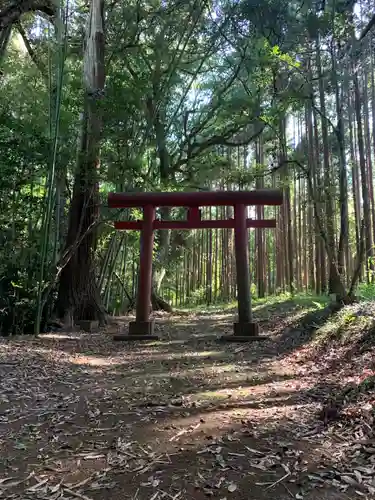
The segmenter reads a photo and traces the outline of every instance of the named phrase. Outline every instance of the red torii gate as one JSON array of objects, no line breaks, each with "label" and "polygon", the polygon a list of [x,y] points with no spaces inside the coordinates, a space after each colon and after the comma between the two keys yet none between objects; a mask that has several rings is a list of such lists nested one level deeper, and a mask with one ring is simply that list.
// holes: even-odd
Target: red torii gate
[{"label": "red torii gate", "polygon": [[[140,253],[140,264],[136,308],[136,320],[129,325],[129,334],[115,335],[114,340],[148,340],[159,339],[154,333],[154,322],[149,319],[152,287],[152,258],[153,252],[154,230],[175,229],[234,228],[235,232],[235,250],[238,298],[238,322],[234,324],[234,335],[224,336],[223,340],[238,341],[246,341],[263,339],[258,332],[258,325],[252,321],[250,278],[248,256],[248,228],[276,228],[276,219],[256,220],[246,218],[247,206],[252,205],[265,205],[276,206],[282,204],[283,197],[280,190],[260,189],[251,191],[219,191],[197,192],[113,193],[108,194],[108,207],[113,208],[143,208],[143,221],[121,221],[115,222],[115,228],[122,230],[141,230]],[[234,218],[223,220],[201,220],[201,212],[198,208],[205,206],[234,206]],[[187,219],[178,221],[155,219],[155,207],[186,207],[188,211]]]}]

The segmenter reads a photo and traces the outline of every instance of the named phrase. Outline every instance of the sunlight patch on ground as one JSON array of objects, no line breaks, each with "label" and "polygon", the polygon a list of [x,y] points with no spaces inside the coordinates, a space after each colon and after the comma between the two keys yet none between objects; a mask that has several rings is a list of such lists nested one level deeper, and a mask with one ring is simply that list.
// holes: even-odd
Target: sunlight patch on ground
[{"label": "sunlight patch on ground", "polygon": [[2,339],[1,338],[0,345],[0,353],[3,352],[8,352],[13,350],[13,348],[12,344],[8,343],[6,340]]},{"label": "sunlight patch on ground", "polygon": [[82,339],[82,335],[80,334],[73,334],[53,333],[47,333],[42,335],[39,337],[43,339],[45,338],[49,339],[64,340],[78,340],[78,341]]},{"label": "sunlight patch on ground", "polygon": [[120,363],[120,359],[107,358],[85,355],[76,355],[68,357],[72,364],[83,365],[87,365],[96,367],[107,366],[112,366]]},{"label": "sunlight patch on ground", "polygon": [[[175,353],[168,351],[159,353],[155,353],[155,349],[143,349],[136,352],[137,356],[147,356],[147,362],[154,361],[177,360],[181,359],[182,360],[188,358],[202,358],[212,356],[214,357],[223,355],[223,353],[219,351],[197,351],[175,352]],[[124,359],[121,361],[124,362]]]},{"label": "sunlight patch on ground", "polygon": [[[47,358],[53,356],[56,361],[65,363],[70,362],[77,365],[105,366],[130,365],[138,358],[142,358],[145,363],[152,363],[160,361],[183,360],[194,358],[205,358],[223,356],[222,352],[213,350],[201,351],[172,352],[168,351],[159,353],[155,353],[155,349],[144,349],[132,353],[130,358],[126,352],[117,356],[96,356],[88,354],[68,354],[61,350],[54,348],[37,348],[36,350],[39,354],[46,355]],[[2,347],[0,344],[0,353]]]},{"label": "sunlight patch on ground", "polygon": [[67,362],[67,361],[70,357],[71,356],[64,351],[53,347],[49,348],[45,348],[33,345],[31,345],[30,348],[32,350],[32,354],[38,355],[42,355],[47,359],[45,360],[49,360],[53,359],[53,361],[58,362]]},{"label": "sunlight patch on ground", "polygon": [[268,394],[268,395],[275,394],[272,400],[277,400],[278,397],[285,398],[285,394],[291,396],[298,391],[309,388],[311,384],[307,383],[303,384],[295,380],[290,380],[288,381],[280,381],[279,383],[275,382],[271,384],[267,383],[267,382],[254,385],[246,385],[246,380],[244,385],[234,388],[227,388],[197,392],[188,396],[190,401],[212,401],[227,400],[229,399],[237,402],[243,400],[256,402],[254,398],[263,397]]},{"label": "sunlight patch on ground", "polygon": [[227,313],[222,313],[214,314],[210,315],[209,320],[210,318],[210,323],[207,322],[207,326],[211,326],[211,320],[212,322],[212,326],[215,326],[215,321],[217,324],[217,320],[223,320],[222,323],[218,323],[222,325],[227,324],[228,320],[229,317],[230,319],[233,315],[232,313],[226,312]]},{"label": "sunlight patch on ground", "polygon": [[209,373],[215,375],[219,374],[220,373],[230,373],[237,372],[239,373],[241,371],[237,365],[233,364],[222,364],[218,365],[210,365],[206,367],[201,367],[200,370],[204,373]]},{"label": "sunlight patch on ground", "polygon": [[[233,436],[238,430],[243,429],[244,422],[248,421],[252,430],[256,435],[258,429],[262,432],[276,428],[280,429],[284,425],[288,427],[291,422],[299,423],[302,411],[308,413],[313,411],[313,405],[289,404],[286,398],[265,400],[265,407],[249,407],[241,404],[225,408],[202,409],[200,413],[168,419],[168,426],[161,429],[152,425],[144,429],[144,434],[149,437],[151,445],[155,435],[160,444],[160,450],[167,451],[173,444],[185,442],[194,449],[203,450],[212,445],[207,440],[207,436],[214,436],[215,440],[219,439],[229,434]],[[242,436],[239,435],[239,442]]]},{"label": "sunlight patch on ground", "polygon": [[123,357],[114,357],[98,356],[86,354],[74,354],[68,353],[62,350],[51,347],[50,349],[37,347],[37,348],[33,350],[35,354],[44,356],[47,361],[52,361],[55,363],[69,363],[73,365],[92,366],[100,367],[107,366],[111,366],[123,363]]},{"label": "sunlight patch on ground", "polygon": [[[181,321],[172,323],[174,328],[186,328],[190,329],[195,328],[197,331],[191,333],[191,335],[195,334],[196,335],[202,335],[205,330],[211,330],[219,326],[219,327],[228,326],[228,322],[232,315],[226,315],[216,315],[210,316],[210,323],[206,319],[203,326],[202,322],[196,319],[189,321],[181,322]],[[173,336],[173,330],[171,334]],[[200,331],[198,331],[198,327]]]},{"label": "sunlight patch on ground", "polygon": [[[95,454],[87,452],[86,454],[82,453],[82,458],[69,458],[61,457],[59,458],[55,472],[64,473],[64,483],[77,483],[84,481],[93,476],[94,474],[104,470],[108,466],[105,454],[99,452]],[[47,467],[42,474],[51,474],[51,466],[48,470]],[[86,455],[89,458],[85,458]]]}]

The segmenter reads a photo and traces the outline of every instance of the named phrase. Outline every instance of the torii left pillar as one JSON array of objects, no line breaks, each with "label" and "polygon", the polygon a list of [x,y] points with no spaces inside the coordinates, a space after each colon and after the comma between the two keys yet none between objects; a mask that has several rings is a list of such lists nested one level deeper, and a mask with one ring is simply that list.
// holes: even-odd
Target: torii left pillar
[{"label": "torii left pillar", "polygon": [[[114,336],[114,340],[158,340],[158,336],[154,334],[154,323],[150,318],[151,299],[152,287],[152,264],[153,254],[154,232],[153,225],[155,217],[155,207],[151,205],[146,205],[143,209],[143,222],[140,240],[140,265],[138,281],[138,285],[136,309],[136,318],[134,322],[130,322],[129,327],[129,335],[118,334]],[[148,296],[148,301],[143,298]]]}]

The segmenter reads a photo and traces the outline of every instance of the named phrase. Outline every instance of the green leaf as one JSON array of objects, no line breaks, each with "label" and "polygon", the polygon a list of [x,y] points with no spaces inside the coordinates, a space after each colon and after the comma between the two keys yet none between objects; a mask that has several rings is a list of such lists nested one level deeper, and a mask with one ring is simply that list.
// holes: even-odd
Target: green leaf
[{"label": "green leaf", "polygon": [[14,288],[18,288],[22,289],[23,287],[23,286],[18,284],[13,281],[11,281],[11,283]]}]

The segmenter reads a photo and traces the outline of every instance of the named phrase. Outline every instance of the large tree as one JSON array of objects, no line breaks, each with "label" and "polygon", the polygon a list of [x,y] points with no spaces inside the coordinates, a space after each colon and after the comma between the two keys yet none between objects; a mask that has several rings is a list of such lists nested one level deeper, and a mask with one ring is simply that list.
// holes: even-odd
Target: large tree
[{"label": "large tree", "polygon": [[102,100],[104,96],[105,72],[104,0],[92,0],[90,5],[85,36],[85,44],[83,70],[83,107],[78,142],[78,148],[72,198],[69,211],[69,219],[65,253],[66,262],[61,263],[63,267],[60,277],[57,304],[58,316],[69,322],[80,320],[99,320],[101,324],[105,322],[105,315],[97,282],[94,264],[94,253],[96,248],[99,213],[99,182],[100,146],[102,123]]}]

